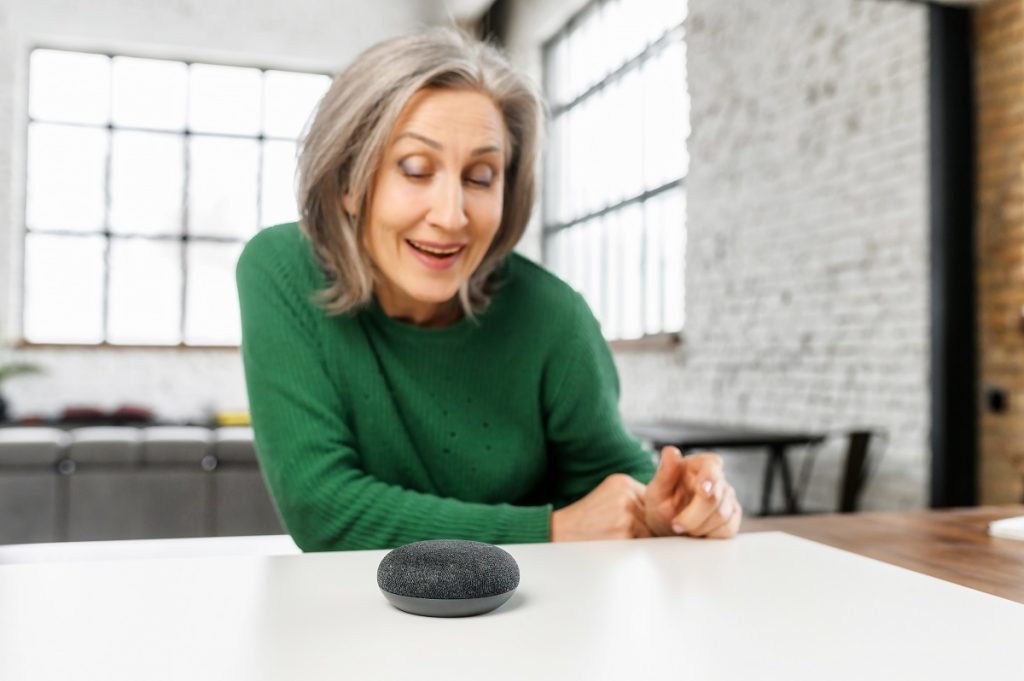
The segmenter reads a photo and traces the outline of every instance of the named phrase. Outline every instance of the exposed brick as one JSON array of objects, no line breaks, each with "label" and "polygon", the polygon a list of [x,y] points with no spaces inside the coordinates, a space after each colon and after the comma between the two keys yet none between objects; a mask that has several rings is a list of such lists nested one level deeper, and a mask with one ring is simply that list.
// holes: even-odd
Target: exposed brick
[{"label": "exposed brick", "polygon": [[989,413],[981,403],[980,426],[980,490],[982,503],[1018,502],[1024,494],[1024,339],[1019,315],[1024,304],[1024,164],[1021,159],[1024,148],[1024,0],[1001,0],[983,5],[974,12],[978,136],[977,173],[978,326],[980,358],[979,390],[996,385],[1009,392],[1009,408],[1002,414]]}]

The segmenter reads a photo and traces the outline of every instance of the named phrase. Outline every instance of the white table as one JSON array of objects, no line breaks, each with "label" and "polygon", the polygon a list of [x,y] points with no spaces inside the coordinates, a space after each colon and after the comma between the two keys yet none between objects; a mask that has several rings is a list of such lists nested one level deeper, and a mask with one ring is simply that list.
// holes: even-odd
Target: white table
[{"label": "white table", "polygon": [[93,541],[0,545],[0,566],[14,564],[148,559],[247,556],[266,556],[302,554],[289,535],[264,535],[235,537]]},{"label": "white table", "polygon": [[507,604],[485,616],[461,619],[435,619],[408,615],[389,606],[375,585],[376,568],[385,551],[295,555],[164,558],[0,565],[0,679],[200,680],[437,679],[798,679],[1020,679],[1024,605],[781,533],[768,532],[722,541],[667,538],[628,541],[505,546],[521,565],[521,587]]}]

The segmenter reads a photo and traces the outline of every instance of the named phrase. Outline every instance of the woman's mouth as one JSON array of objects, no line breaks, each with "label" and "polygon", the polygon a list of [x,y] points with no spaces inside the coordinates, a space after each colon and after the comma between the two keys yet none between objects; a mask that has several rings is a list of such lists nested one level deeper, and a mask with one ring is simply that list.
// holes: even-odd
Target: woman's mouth
[{"label": "woman's mouth", "polygon": [[415,241],[407,238],[406,243],[415,257],[422,263],[430,269],[439,270],[447,269],[456,261],[465,248],[466,244],[437,244],[430,242]]}]

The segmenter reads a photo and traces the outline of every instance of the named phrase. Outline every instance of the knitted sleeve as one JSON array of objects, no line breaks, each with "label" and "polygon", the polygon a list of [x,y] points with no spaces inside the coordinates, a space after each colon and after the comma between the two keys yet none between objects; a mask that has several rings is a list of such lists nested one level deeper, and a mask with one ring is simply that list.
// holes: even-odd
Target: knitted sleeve
[{"label": "knitted sleeve", "polygon": [[306,551],[385,548],[430,538],[462,538],[492,543],[549,542],[551,505],[530,506],[472,503],[422,493],[381,481],[361,470],[353,436],[345,421],[340,397],[325,369],[325,357],[316,328],[318,309],[306,300],[308,288],[296,285],[300,278],[291,273],[269,239],[259,235],[248,244],[237,265],[236,275],[242,323],[242,355],[259,462],[281,519],[299,547]]},{"label": "knitted sleeve", "polygon": [[549,453],[555,484],[554,507],[559,508],[575,501],[588,493],[610,474],[625,473],[646,484],[653,478],[655,467],[652,453],[626,431],[619,412],[619,380],[610,350],[601,332],[600,326],[581,295],[574,293],[574,322],[566,339],[554,353],[545,376],[543,395]]}]

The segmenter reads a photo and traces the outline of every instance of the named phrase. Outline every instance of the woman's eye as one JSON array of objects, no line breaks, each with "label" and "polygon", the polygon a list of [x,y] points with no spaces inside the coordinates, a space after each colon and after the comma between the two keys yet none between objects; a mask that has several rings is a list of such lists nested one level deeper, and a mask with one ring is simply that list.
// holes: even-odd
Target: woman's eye
[{"label": "woman's eye", "polygon": [[494,173],[489,169],[484,169],[475,171],[467,176],[467,181],[473,184],[483,187],[490,187],[494,179]]},{"label": "woman's eye", "polygon": [[401,172],[406,176],[416,178],[424,178],[430,175],[430,169],[426,164],[410,159],[404,159],[398,163]]}]

